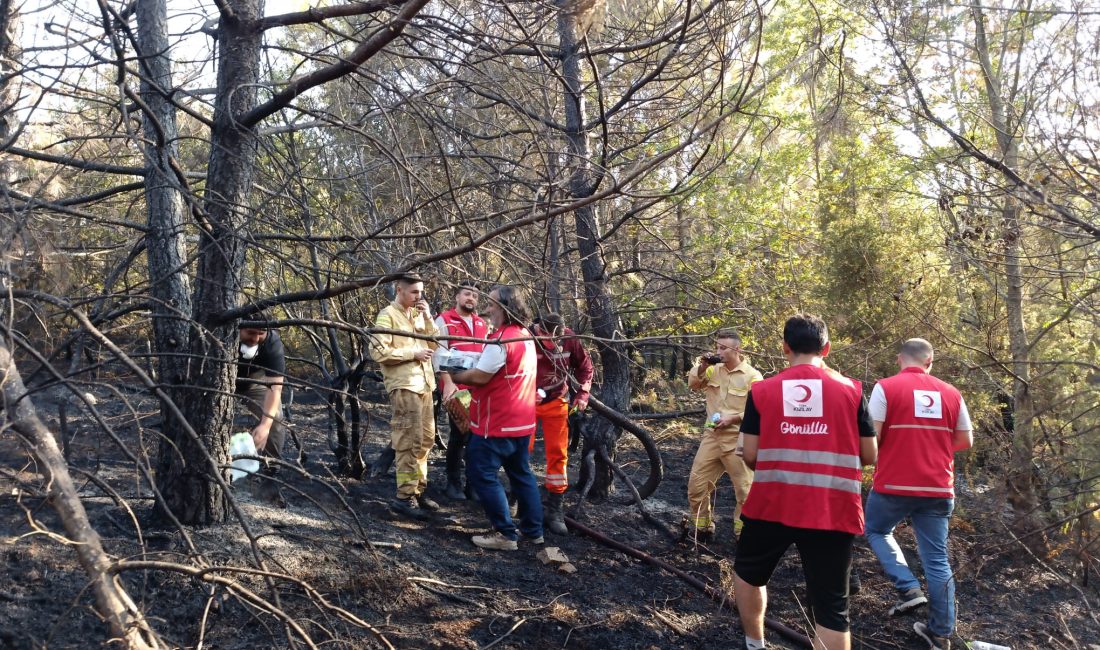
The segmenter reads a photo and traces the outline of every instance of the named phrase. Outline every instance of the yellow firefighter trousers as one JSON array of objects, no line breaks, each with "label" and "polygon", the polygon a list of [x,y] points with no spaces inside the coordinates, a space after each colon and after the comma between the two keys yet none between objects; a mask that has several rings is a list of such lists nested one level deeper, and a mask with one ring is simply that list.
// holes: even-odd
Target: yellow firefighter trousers
[{"label": "yellow firefighter trousers", "polygon": [[423,493],[427,486],[427,462],[429,453],[434,443],[435,431],[432,392],[427,390],[421,394],[401,389],[390,392],[390,399],[393,412],[391,423],[391,444],[395,452],[395,460],[397,495],[398,499],[409,499]]},{"label": "yellow firefighter trousers", "polygon": [[696,454],[688,481],[688,520],[697,530],[714,531],[712,507],[712,496],[718,481],[724,473],[729,475],[734,488],[736,503],[734,514],[735,532],[740,530],[740,514],[753,480],[753,473],[735,452],[739,433],[735,427],[720,430],[706,429]]}]

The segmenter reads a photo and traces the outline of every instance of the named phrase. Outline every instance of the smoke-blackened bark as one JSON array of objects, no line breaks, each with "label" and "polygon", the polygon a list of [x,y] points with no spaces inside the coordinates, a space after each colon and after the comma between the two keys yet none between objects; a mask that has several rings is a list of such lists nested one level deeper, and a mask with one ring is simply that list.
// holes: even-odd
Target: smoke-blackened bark
[{"label": "smoke-blackened bark", "polygon": [[263,11],[263,0],[231,0],[222,14],[218,32],[218,73],[213,127],[198,255],[197,281],[193,297],[194,326],[189,336],[188,385],[177,390],[178,404],[187,420],[202,431],[202,443],[191,442],[178,423],[166,418],[158,481],[172,511],[185,523],[200,525],[224,521],[229,511],[221,487],[207,476],[202,451],[196,444],[207,444],[211,455],[222,464],[228,463],[228,438],[233,417],[236,370],[234,351],[238,343],[237,321],[216,322],[214,317],[239,305],[245,249],[241,233],[247,229],[249,199],[253,181],[257,144],[254,130],[241,127],[235,118],[255,108],[262,35],[257,22]]},{"label": "smoke-blackened bark", "polygon": [[168,387],[183,385],[186,381],[189,320],[191,313],[191,289],[185,266],[186,253],[184,236],[185,218],[181,187],[172,167],[178,156],[178,133],[175,107],[168,97],[173,87],[165,0],[150,0],[137,3],[136,10],[141,83],[140,95],[145,109],[143,116],[145,175],[145,193],[147,220],[146,246],[152,301],[153,346],[156,354],[159,380]]},{"label": "smoke-blackened bark", "polygon": [[[610,291],[604,256],[599,247],[599,225],[596,205],[589,203],[574,212],[576,235],[586,299],[586,310],[597,345],[602,367],[602,384],[598,392],[598,399],[619,412],[629,412],[630,373],[621,324]],[[569,174],[569,191],[574,199],[592,196],[596,191],[597,183],[591,167],[588,134],[584,126],[585,110],[580,71],[580,46],[576,13],[571,9],[567,1],[559,4],[558,27],[564,85],[564,102]],[[620,431],[611,421],[596,417],[589,425],[582,454],[594,446],[606,446],[609,457],[614,458],[614,445]],[[609,494],[613,477],[611,467],[597,454],[595,482],[590,493],[593,498],[602,498]]]}]

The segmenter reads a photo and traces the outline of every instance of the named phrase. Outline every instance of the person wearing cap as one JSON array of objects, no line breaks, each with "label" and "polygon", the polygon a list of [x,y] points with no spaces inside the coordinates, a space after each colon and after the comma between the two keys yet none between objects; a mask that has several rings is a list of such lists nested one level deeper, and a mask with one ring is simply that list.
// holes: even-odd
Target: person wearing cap
[{"label": "person wearing cap", "polygon": [[715,531],[712,509],[712,498],[719,480],[724,473],[728,474],[733,485],[735,498],[734,519],[734,534],[739,536],[742,526],[740,514],[753,480],[753,471],[746,466],[739,453],[740,435],[738,429],[743,417],[747,395],[752,385],[764,378],[743,356],[741,336],[734,329],[721,329],[715,335],[716,359],[708,355],[701,356],[688,375],[688,388],[705,393],[707,421],[688,479],[688,513],[682,529],[688,541],[709,542]]},{"label": "person wearing cap", "polygon": [[[384,385],[392,408],[391,431],[391,445],[395,453],[396,475],[396,496],[390,507],[399,514],[418,519],[426,518],[426,511],[438,510],[439,505],[424,494],[428,484],[427,460],[435,438],[435,422],[432,397],[435,386],[435,376],[432,364],[433,352],[437,345],[433,339],[438,333],[427,302],[424,298],[424,282],[418,275],[406,274],[395,281],[395,297],[392,303],[380,311],[373,324],[377,331],[372,334],[368,348],[371,358],[381,365]],[[419,336],[405,336],[400,333],[414,334]]]},{"label": "person wearing cap", "polygon": [[[250,324],[239,328],[240,346],[238,356],[238,367],[235,393],[240,397],[246,408],[258,420],[251,432],[254,443],[261,456],[277,459],[282,459],[282,450],[286,435],[286,428],[281,418],[283,381],[286,371],[285,348],[277,332],[264,326]],[[286,504],[275,481],[263,480],[260,485],[258,497],[281,506]],[[270,313],[265,310],[252,314],[245,320],[269,322],[273,320]],[[274,476],[278,465],[265,463],[264,477]]]},{"label": "person wearing cap", "polygon": [[[458,285],[454,299],[454,306],[438,316],[435,321],[441,336],[455,336],[484,339],[489,335],[489,325],[478,315],[477,310],[480,293],[478,286],[471,280],[467,280]],[[464,481],[464,451],[469,435],[468,422],[463,430],[463,424],[451,416],[446,454],[446,467],[447,483],[445,494],[449,499],[462,500],[473,494]],[[459,390],[469,390],[469,386],[455,383],[448,372],[440,369],[441,360],[454,352],[477,355],[483,351],[484,344],[480,342],[440,339],[433,362],[439,374],[439,380],[442,402],[447,405]]]},{"label": "person wearing cap", "polygon": [[[545,468],[545,485],[547,493],[545,516],[546,529],[555,534],[563,535],[569,532],[564,522],[563,498],[568,486],[567,470],[569,437],[568,418],[571,411],[584,412],[588,404],[594,371],[590,356],[573,331],[565,326],[562,317],[556,313],[547,313],[536,319],[532,329],[536,339],[535,347],[537,362],[537,394],[536,417],[542,428],[546,461]],[[535,443],[532,435],[531,450]]]}]

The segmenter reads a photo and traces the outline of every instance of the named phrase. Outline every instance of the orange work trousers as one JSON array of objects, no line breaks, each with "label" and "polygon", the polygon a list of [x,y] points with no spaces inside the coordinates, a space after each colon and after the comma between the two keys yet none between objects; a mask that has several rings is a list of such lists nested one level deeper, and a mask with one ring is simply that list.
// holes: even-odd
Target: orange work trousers
[{"label": "orange work trousers", "polygon": [[[552,400],[536,406],[536,417],[542,428],[546,458],[545,485],[547,492],[560,494],[566,492],[568,485],[567,471],[568,453],[568,420],[569,404],[566,398]],[[531,436],[530,450],[534,445],[534,436]]]}]

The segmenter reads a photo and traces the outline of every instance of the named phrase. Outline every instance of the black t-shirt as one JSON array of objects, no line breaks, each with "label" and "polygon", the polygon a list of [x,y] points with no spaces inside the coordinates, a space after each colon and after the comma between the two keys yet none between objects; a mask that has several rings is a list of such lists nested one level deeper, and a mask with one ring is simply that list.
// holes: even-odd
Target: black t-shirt
[{"label": "black t-shirt", "polygon": [[[744,413],[739,432],[752,435],[760,435],[760,414],[755,406],[751,389],[748,394]],[[875,433],[873,424],[868,411],[866,397],[862,396],[857,408],[857,423],[860,437],[875,437]]]},{"label": "black t-shirt", "polygon": [[265,339],[260,345],[256,356],[248,361],[238,354],[238,378],[246,378],[262,368],[265,376],[284,376],[286,371],[285,352],[284,346],[277,332],[270,329]]}]

